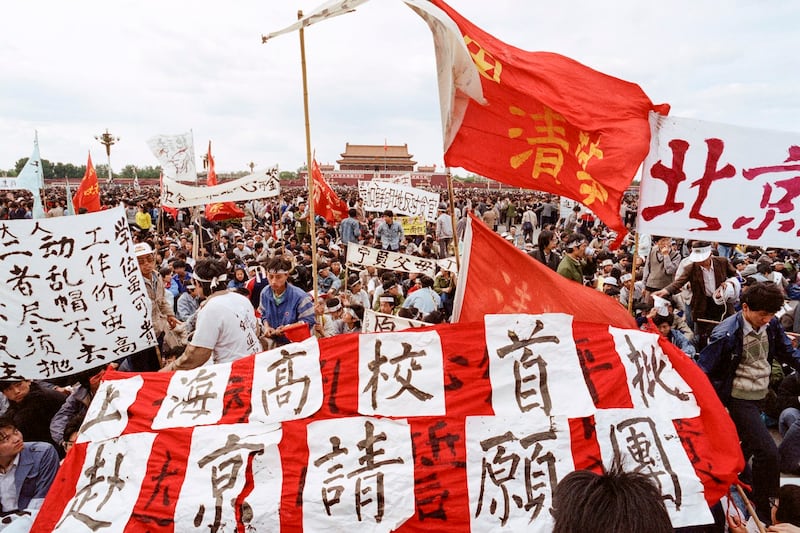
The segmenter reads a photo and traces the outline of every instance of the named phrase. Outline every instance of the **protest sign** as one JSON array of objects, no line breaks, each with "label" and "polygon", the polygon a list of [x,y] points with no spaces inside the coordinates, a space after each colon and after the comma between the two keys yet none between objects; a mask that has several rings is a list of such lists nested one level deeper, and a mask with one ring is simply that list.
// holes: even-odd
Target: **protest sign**
[{"label": "protest sign", "polygon": [[388,332],[405,330],[411,328],[428,326],[428,323],[416,320],[409,319],[383,313],[379,313],[369,309],[365,309],[364,316],[362,323],[362,332]]},{"label": "protest sign", "polygon": [[422,216],[427,222],[435,222],[437,217],[437,211],[440,200],[440,195],[419,189],[386,182],[370,180],[371,181],[359,181],[358,185],[360,198],[364,201],[363,207],[365,211],[373,211],[382,212],[387,209],[399,214],[414,216]]},{"label": "protest sign", "polygon": [[157,135],[147,140],[147,144],[151,151],[156,157],[161,165],[164,176],[174,180],[188,182],[197,183],[197,177],[194,153],[193,134],[191,130],[185,133],[173,135]]},{"label": "protest sign", "polygon": [[368,246],[358,246],[348,246],[346,258],[347,263],[351,265],[357,265],[374,266],[378,268],[407,272],[422,273],[434,278],[438,264],[436,259],[426,259],[416,256],[383,250]]},{"label": "protest sign", "polygon": [[639,199],[638,230],[643,233],[731,243],[747,243],[752,245],[796,248],[800,227],[794,215],[796,209],[795,200],[800,193],[798,173],[800,169],[800,134],[753,129],[675,117],[667,117],[650,114],[652,132],[650,152],[644,163]]},{"label": "protest sign", "polygon": [[277,166],[266,170],[262,170],[238,179],[211,186],[191,186],[179,183],[165,177],[162,183],[162,205],[177,208],[223,202],[235,202],[276,196],[280,194],[280,185]]},{"label": "protest sign", "polygon": [[399,217],[399,221],[403,228],[404,235],[426,235],[426,226],[424,218],[420,216],[414,217]]},{"label": "protest sign", "polygon": [[150,304],[133,250],[133,245],[123,206],[70,218],[67,225],[62,218],[0,221],[0,278],[5,282],[0,289],[0,349],[2,369],[1,379],[48,379],[72,374],[119,359],[155,345],[156,341],[151,324]]},{"label": "protest sign", "polygon": [[[679,350],[658,335],[573,320],[568,314],[487,316],[484,323],[445,324],[396,333],[352,334],[288,345],[230,363],[171,373],[128,374],[109,370],[83,425],[95,432],[91,440],[74,445],[34,524],[34,530],[92,531],[92,524],[103,523],[106,530],[174,531],[183,528],[218,531],[249,530],[317,531],[356,528],[366,531],[550,531],[553,487],[570,471],[616,465],[648,475],[661,489],[674,527],[710,522],[707,504],[718,501],[744,465],[734,427],[701,370]],[[120,472],[130,472],[125,484],[116,483]],[[267,417],[279,405],[277,417]],[[172,424],[157,423],[166,416]]]}]

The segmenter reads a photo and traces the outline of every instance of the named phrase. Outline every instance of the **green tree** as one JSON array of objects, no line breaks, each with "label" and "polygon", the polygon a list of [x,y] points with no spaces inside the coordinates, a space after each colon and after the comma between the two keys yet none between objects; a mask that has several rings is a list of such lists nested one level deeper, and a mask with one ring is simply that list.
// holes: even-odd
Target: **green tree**
[{"label": "green tree", "polygon": [[[281,171],[279,174],[279,180],[293,180],[297,178],[297,172],[287,171]],[[306,167],[303,167],[303,171],[304,169]]]}]

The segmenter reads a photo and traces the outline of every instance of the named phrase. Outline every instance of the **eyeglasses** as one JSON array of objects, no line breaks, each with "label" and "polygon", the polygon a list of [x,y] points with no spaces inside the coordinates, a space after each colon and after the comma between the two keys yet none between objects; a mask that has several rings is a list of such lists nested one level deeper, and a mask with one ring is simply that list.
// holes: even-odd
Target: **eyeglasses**
[{"label": "eyeglasses", "polygon": [[0,443],[4,443],[10,438],[15,435],[21,434],[20,433],[20,431],[16,428],[11,429],[8,433],[0,433]]}]

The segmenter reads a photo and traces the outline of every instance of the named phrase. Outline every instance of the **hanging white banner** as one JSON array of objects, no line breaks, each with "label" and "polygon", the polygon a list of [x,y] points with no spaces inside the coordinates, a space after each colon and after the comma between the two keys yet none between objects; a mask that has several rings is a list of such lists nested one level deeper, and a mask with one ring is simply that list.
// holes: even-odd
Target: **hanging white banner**
[{"label": "hanging white banner", "polygon": [[183,184],[171,179],[164,177],[162,187],[162,205],[169,207],[181,208],[220,202],[234,202],[278,196],[281,190],[278,176],[279,172],[277,166],[265,170],[261,170],[245,177],[211,186],[197,187]]},{"label": "hanging white banner", "polygon": [[364,202],[364,210],[382,212],[387,209],[392,211],[396,214],[400,214],[412,216],[423,216],[427,222],[435,222],[437,217],[437,211],[441,196],[437,193],[432,193],[419,189],[382,181],[359,181],[359,196]]},{"label": "hanging white banner", "polygon": [[675,117],[665,117],[651,114],[651,150],[645,161],[639,199],[638,230],[643,233],[731,243],[795,248],[800,231],[794,200],[800,193],[800,134],[752,129]]},{"label": "hanging white banner", "polygon": [[158,160],[162,168],[164,176],[176,180],[197,183],[197,179],[192,130],[186,133],[174,135],[157,135],[147,140],[147,145]]}]

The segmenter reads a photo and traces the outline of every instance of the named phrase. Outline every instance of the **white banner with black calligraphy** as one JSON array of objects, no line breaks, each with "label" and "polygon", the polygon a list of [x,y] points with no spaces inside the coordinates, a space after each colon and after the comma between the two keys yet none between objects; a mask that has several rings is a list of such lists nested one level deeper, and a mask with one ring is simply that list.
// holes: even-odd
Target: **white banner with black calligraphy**
[{"label": "white banner with black calligraphy", "polygon": [[545,416],[562,415],[572,417],[589,416],[595,408],[591,395],[585,383],[573,336],[571,315],[553,313],[538,315],[485,315],[486,342],[489,359],[490,378],[492,385],[492,406],[496,414],[513,416],[522,414],[539,413]]},{"label": "white banner with black calligraphy", "polygon": [[157,135],[147,140],[147,145],[158,160],[162,168],[164,177],[185,182],[197,183],[193,138],[193,134],[191,130],[185,133],[173,135]]},{"label": "white banner with black calligraphy", "polygon": [[431,277],[435,276],[438,265],[437,260],[421,258],[421,257],[398,253],[367,246],[348,246],[346,260],[348,265],[355,265],[374,266],[378,268],[398,271],[420,273],[425,274]]},{"label": "white banner with black calligraphy", "polygon": [[364,317],[362,323],[362,332],[387,332],[400,331],[412,328],[428,326],[432,324],[416,320],[408,319],[392,315],[381,313],[366,309],[364,313]]},{"label": "white banner with black calligraphy", "polygon": [[423,216],[427,222],[435,222],[438,214],[437,210],[440,200],[440,195],[415,188],[386,182],[370,180],[371,181],[359,181],[359,196],[364,202],[364,210],[382,212],[387,209],[392,211],[396,214],[400,214],[412,216]]},{"label": "white banner with black calligraphy", "polygon": [[361,532],[387,533],[395,530],[415,512],[414,489],[414,463],[410,427],[407,421],[364,417],[354,417],[312,422],[308,427],[308,468],[303,491],[303,531],[350,531],[355,527]]},{"label": "white banner with black calligraphy", "polygon": [[639,196],[638,230],[643,233],[731,243],[746,243],[751,245],[796,248],[800,229],[795,201],[800,193],[800,134],[752,129],[669,116],[658,116],[651,113],[651,149],[645,161]]},{"label": "white banner with black calligraphy", "polygon": [[162,205],[169,207],[181,208],[220,202],[235,202],[278,196],[281,190],[278,175],[278,166],[265,170],[261,170],[247,176],[234,180],[228,181],[212,186],[194,186],[186,185],[165,177],[162,184]]},{"label": "white banner with black calligraphy", "polygon": [[76,442],[88,442],[104,440],[120,436],[128,425],[129,416],[128,409],[134,402],[140,389],[142,388],[144,381],[141,375],[136,375],[127,379],[101,382],[87,411]]},{"label": "white banner with black calligraphy", "polygon": [[150,303],[137,262],[132,253],[133,245],[123,207],[111,209],[70,218],[66,225],[61,218],[0,221],[0,375],[0,379],[49,379],[101,366],[157,344],[151,324]]}]

